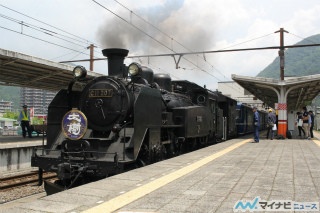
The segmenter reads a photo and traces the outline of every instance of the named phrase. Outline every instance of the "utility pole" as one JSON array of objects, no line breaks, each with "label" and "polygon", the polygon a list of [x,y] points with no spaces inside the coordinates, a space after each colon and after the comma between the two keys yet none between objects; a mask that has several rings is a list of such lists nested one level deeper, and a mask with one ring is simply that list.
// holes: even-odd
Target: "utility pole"
[{"label": "utility pole", "polygon": [[280,32],[280,49],[278,53],[280,58],[280,78],[282,82],[284,79],[284,68],[285,64],[284,55],[284,34],[283,34],[284,32],[289,33],[288,31],[284,30],[284,28],[279,28],[281,29],[275,32],[276,33]]},{"label": "utility pole", "polygon": [[97,47],[93,45],[95,44],[90,44],[90,46],[86,48],[89,49],[90,49],[90,71],[93,71],[94,55],[94,47]]}]

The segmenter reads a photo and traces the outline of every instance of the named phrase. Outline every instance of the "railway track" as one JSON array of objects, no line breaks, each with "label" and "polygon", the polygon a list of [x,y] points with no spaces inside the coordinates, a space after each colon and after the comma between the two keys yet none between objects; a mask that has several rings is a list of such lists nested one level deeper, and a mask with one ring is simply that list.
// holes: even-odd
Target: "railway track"
[{"label": "railway track", "polygon": [[[8,177],[0,178],[0,191],[7,189],[13,188],[15,187],[38,182],[38,173],[36,172],[28,172],[30,173],[15,175],[17,176],[12,176]],[[44,180],[48,179],[52,179],[56,177],[56,174],[54,173],[48,172],[44,172],[43,174],[43,178]]]}]

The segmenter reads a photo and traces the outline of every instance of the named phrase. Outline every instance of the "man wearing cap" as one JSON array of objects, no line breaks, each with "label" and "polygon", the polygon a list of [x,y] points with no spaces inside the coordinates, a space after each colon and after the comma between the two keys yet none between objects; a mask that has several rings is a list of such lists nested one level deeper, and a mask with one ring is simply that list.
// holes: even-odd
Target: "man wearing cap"
[{"label": "man wearing cap", "polygon": [[254,115],[253,117],[254,133],[254,141],[255,143],[259,143],[259,135],[260,121],[259,114],[257,110],[257,107],[253,107],[253,111]]},{"label": "man wearing cap", "polygon": [[22,132],[24,139],[26,136],[26,132],[28,132],[29,139],[30,138],[32,138],[30,124],[30,115],[27,109],[27,105],[23,105],[23,110],[21,111],[18,119],[21,123]]},{"label": "man wearing cap", "polygon": [[267,111],[269,111],[268,118],[268,124],[267,129],[268,127],[267,136],[267,140],[269,137],[269,133],[271,130],[271,135],[270,139],[273,140],[274,136],[274,132],[273,128],[275,124],[276,126],[276,115],[274,114],[272,109],[271,108]]}]

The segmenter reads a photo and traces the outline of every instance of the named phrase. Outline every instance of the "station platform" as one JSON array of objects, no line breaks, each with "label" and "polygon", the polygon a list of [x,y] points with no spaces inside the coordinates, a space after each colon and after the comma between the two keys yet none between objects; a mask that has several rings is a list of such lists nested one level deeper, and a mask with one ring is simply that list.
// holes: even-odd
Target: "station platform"
[{"label": "station platform", "polygon": [[38,136],[30,138],[28,137],[24,138],[21,136],[0,136],[0,149],[5,149],[9,148],[22,147],[37,146],[41,146],[43,142],[46,144],[46,136],[43,140],[43,138],[42,136]]},{"label": "station platform", "polygon": [[43,145],[46,145],[46,138],[40,137],[24,138],[21,136],[0,136],[0,176],[1,178],[13,175],[19,173],[35,169],[31,167],[31,157],[34,148],[39,147],[43,147]]},{"label": "station platform", "polygon": [[[32,202],[24,203],[13,208],[0,208],[0,212],[12,213],[21,212],[68,212],[73,213],[84,212],[88,213],[107,212],[215,212],[219,213],[248,211],[271,212],[310,212],[319,211],[320,185],[320,143],[317,139],[309,140],[303,139],[267,140],[262,135],[260,143],[252,143],[253,139],[234,139],[214,145],[189,153],[115,176],[49,196],[44,197]],[[320,135],[314,131],[318,139]]]}]

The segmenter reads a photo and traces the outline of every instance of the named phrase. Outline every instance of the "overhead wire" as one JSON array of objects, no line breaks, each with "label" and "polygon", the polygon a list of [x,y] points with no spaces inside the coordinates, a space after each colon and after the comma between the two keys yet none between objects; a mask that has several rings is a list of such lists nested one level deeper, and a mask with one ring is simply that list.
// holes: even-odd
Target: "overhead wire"
[{"label": "overhead wire", "polygon": [[[305,37],[294,34],[295,33],[288,32],[288,34],[296,37],[304,41],[308,41],[313,44],[315,44],[315,47],[316,45],[317,47],[316,43],[317,44],[319,43],[309,38],[305,38]],[[288,51],[285,51],[285,55],[289,55]]]},{"label": "overhead wire", "polygon": [[[156,26],[139,15],[123,4],[117,0],[112,0],[114,1],[127,10],[132,14],[133,14],[145,23],[151,26],[159,32],[161,33],[175,42],[185,49],[191,52],[193,52],[193,50],[192,50],[165,32],[160,29]],[[238,46],[242,44],[243,44],[254,41],[255,40],[263,38],[271,35],[275,33],[271,33],[255,38],[254,38],[244,42],[238,43],[237,44],[221,49],[227,49],[231,47]],[[203,60],[208,64],[214,69],[220,73],[220,74],[226,78],[227,77],[214,66],[207,61],[204,54],[203,55],[204,57],[199,56],[201,55],[196,54],[197,57]],[[172,47],[171,49],[173,49]]]},{"label": "overhead wire", "polygon": [[172,76],[177,79],[180,80],[182,79],[180,78],[175,75],[164,70],[162,69],[164,68],[161,68],[157,66],[156,66],[153,64],[149,62],[148,61],[148,66],[154,70],[159,70],[162,72],[160,73],[165,73],[170,75],[171,76]]},{"label": "overhead wire", "polygon": [[[112,0],[114,1],[124,8],[130,12],[130,16],[134,15],[147,24],[151,26],[159,32],[161,33],[175,42],[187,50],[191,52],[190,54],[194,53],[195,52],[181,43],[165,32],[164,32],[156,26],[140,16],[127,7],[123,4],[117,0]],[[91,0],[94,2],[119,18],[128,24],[129,24],[141,32],[154,40],[173,52],[176,53],[173,49],[171,46],[171,48],[159,41],[149,35],[149,34],[137,27],[135,25],[123,18],[119,15],[112,11],[95,0]],[[217,76],[213,75],[209,72],[202,68],[197,64],[184,57],[185,60],[192,64],[200,70],[208,74],[213,77],[219,81],[222,81]],[[202,58],[205,62],[205,63],[209,64],[211,68],[215,70],[219,73],[225,78],[228,78],[214,66],[208,62],[205,58],[204,52],[203,54],[203,58],[199,55],[195,53],[197,57]],[[264,37],[272,35],[274,33],[270,33],[266,35],[265,35],[237,44],[236,44],[232,46],[237,46],[246,43],[250,42],[254,40],[260,39]],[[227,47],[225,49],[229,48],[231,47]]]},{"label": "overhead wire", "polygon": [[[19,14],[36,21],[40,23],[53,28],[67,34],[67,35],[59,33],[49,29],[31,24],[24,21],[21,21],[5,15],[1,14],[0,13],[0,17],[1,17],[14,22],[22,26],[31,27],[29,28],[43,33],[52,36],[56,37],[61,40],[83,47],[85,47],[80,44],[76,43],[77,42],[84,44],[86,44],[86,48],[89,44],[93,44],[97,47],[101,49],[98,44],[89,40],[73,34],[68,32],[64,30],[49,24],[38,19],[36,19],[30,16],[13,9],[10,8],[1,4],[0,5],[1,6],[9,10]],[[101,52],[94,50],[95,53],[101,54]]]},{"label": "overhead wire", "polygon": [[242,44],[243,44],[254,41],[255,40],[263,38],[274,34],[275,33],[270,33],[265,35],[264,35],[254,38],[251,39],[246,41],[242,42],[232,45],[231,45],[227,47],[219,49],[221,50],[225,50],[233,47],[238,46]]},{"label": "overhead wire", "polygon": [[[70,35],[79,39],[77,39],[70,37],[69,38],[77,40],[77,41],[82,40],[83,44],[84,43],[90,42],[86,39],[82,38],[78,36],[61,29],[44,22],[12,9],[1,4],[0,5],[1,6],[7,9],[15,12],[22,15],[46,25]],[[160,44],[161,45],[173,52],[175,52],[171,46],[171,48],[168,46],[157,40],[153,37],[136,26],[126,20],[106,7],[94,0],[91,0],[110,12],[127,23],[134,27],[141,32]],[[126,7],[118,1],[114,0],[116,2],[131,12],[136,16],[150,25],[157,30],[171,39],[171,41],[175,42],[186,49],[192,52],[192,50],[191,50],[178,41],[161,30],[151,23],[147,21],[135,13],[133,13],[130,9]],[[63,48],[71,50],[80,53],[82,52],[75,50],[71,48],[65,47],[61,45],[39,38],[30,35],[24,34],[26,36],[46,42]],[[218,80],[221,80],[209,72],[200,67],[196,64],[188,59],[184,58],[184,60],[185,60],[197,67],[202,71],[208,74]],[[39,27],[37,30],[49,35],[55,34],[59,34],[49,29]],[[249,42],[256,39],[262,38],[272,34],[268,34],[266,35],[252,39],[248,41],[233,45],[232,47],[235,46],[245,43]],[[1,26],[0,25],[1,28],[12,31],[13,32],[18,33],[20,32]],[[212,68],[216,70],[225,77],[223,74],[212,65],[205,60]],[[22,20],[19,24],[23,24]],[[96,44],[94,43],[96,42],[91,42],[89,43]],[[197,54],[198,57],[203,58],[198,55]],[[231,48],[229,47],[228,47],[224,49]],[[101,45],[95,44],[99,46]],[[71,41],[66,41],[69,42]],[[89,54],[84,54],[87,55]]]},{"label": "overhead wire", "polygon": [[316,42],[311,39],[300,36],[294,34],[289,32],[289,34],[290,34],[302,40],[305,40],[310,42],[314,44],[318,43]]},{"label": "overhead wire", "polygon": [[36,21],[40,23],[44,24],[60,31],[77,38],[87,42],[90,43],[91,43],[97,46],[101,46],[93,42],[79,36],[68,32],[64,30],[47,23],[40,20],[32,17],[23,13],[19,12],[20,11],[15,10],[3,5],[4,4],[0,4],[0,6],[1,6],[7,9],[24,16]]},{"label": "overhead wire", "polygon": [[[74,54],[74,51],[73,51],[66,53],[66,54],[55,57],[50,59],[51,60],[55,60],[59,58],[64,57],[68,55]],[[73,56],[72,58],[74,58]]]},{"label": "overhead wire", "polygon": [[[123,4],[116,0],[113,0],[127,10],[129,11],[141,20],[147,24],[151,26],[159,32],[166,36],[166,37],[170,38],[171,41],[176,43],[185,49],[191,52],[194,51],[184,45],[180,42],[165,32],[160,29],[156,26],[139,15],[131,10]],[[220,74],[226,78],[226,76],[224,76],[222,72],[221,72],[211,64],[207,61],[205,59],[205,62],[209,64],[212,68],[219,72]],[[172,43],[171,45],[171,49],[174,53],[172,45]],[[197,53],[196,56],[202,58]],[[201,68],[197,66],[200,70]],[[205,72],[207,71],[201,70]],[[217,80],[221,80],[219,79],[217,78]]]},{"label": "overhead wire", "polygon": [[[111,13],[117,17],[133,27],[140,32],[153,40],[162,46],[175,53],[177,53],[176,52],[166,45],[164,44],[160,41],[156,39],[152,36],[141,29],[135,25],[134,25],[125,19],[108,8],[95,0],[91,0],[98,5]],[[206,72],[207,73],[218,80],[220,80],[217,77],[206,71],[197,66],[195,63],[186,58],[183,59],[185,60],[197,67],[202,71]]]},{"label": "overhead wire", "polygon": [[161,42],[155,39],[154,38],[154,37],[143,31],[143,30],[129,22],[125,19],[111,10],[105,6],[101,4],[95,0],[91,0],[95,3],[104,9],[108,11],[120,19],[133,27],[137,30],[144,34],[150,38],[155,41],[162,46],[170,50],[170,48]]},{"label": "overhead wire", "polygon": [[[37,37],[23,33],[20,32],[15,30],[11,29],[1,26],[0,27],[0,28],[13,32],[23,35],[27,37],[33,38],[34,39],[39,40],[43,42],[45,42],[52,45],[60,47],[66,49],[71,50],[75,52],[79,52],[79,51],[65,46],[51,42]],[[90,54],[86,54],[84,55],[88,55]]]},{"label": "overhead wire", "polygon": [[[1,4],[0,6],[1,6],[7,9],[15,12],[22,15],[54,28],[71,35],[81,39],[87,44],[88,40],[80,37],[78,36],[56,27],[42,21],[34,18],[18,11],[12,9]],[[93,1],[105,9],[117,16],[117,17],[130,24],[143,33],[147,35],[151,38],[156,41],[170,50],[170,48],[159,41],[154,39],[153,37],[148,34],[147,34],[139,28],[134,25],[133,25],[123,18],[99,3],[95,1]],[[142,20],[149,24],[160,32],[162,33],[186,49],[190,51],[192,51],[191,50],[175,39],[171,37],[151,23],[147,21],[137,14],[133,13]],[[33,29],[41,31],[46,34],[53,36],[52,34],[56,34],[59,35],[59,34],[50,30],[43,28],[35,26],[35,28]],[[192,62],[188,59],[185,60],[189,61],[192,64],[197,67],[201,70],[207,73],[212,76],[218,80],[221,80],[214,76],[212,75],[202,68],[201,68],[196,64]],[[24,26],[26,26],[25,22],[19,21],[12,19],[10,20],[14,21],[19,24],[24,24]],[[132,12],[131,10],[122,4],[118,1],[114,0],[123,7]],[[223,75],[223,74],[212,65],[211,66],[212,68],[217,70],[217,71]],[[74,43],[74,42],[66,40],[62,38],[59,38],[68,42]],[[34,25],[29,24],[30,26],[34,26]],[[38,40],[43,40],[44,42],[43,38]],[[92,42],[90,43],[94,43],[96,42]],[[36,28],[38,28],[40,29],[36,29]]]},{"label": "overhead wire", "polygon": [[[160,29],[156,26],[139,15],[131,10],[123,4],[120,2],[116,0],[112,0],[114,1],[130,12],[132,14],[133,14],[145,23],[149,25],[167,37],[173,42],[175,42],[185,49],[191,52],[192,52],[192,50],[184,45],[180,42],[165,32]],[[216,69],[220,74],[226,78],[223,74],[222,72],[221,72],[217,69],[211,64],[209,62],[205,61],[207,63],[214,69]],[[199,67],[199,66],[192,63],[194,65],[200,69],[201,70],[205,72],[207,72]],[[169,49],[174,52],[172,45],[171,48],[167,47]],[[214,77],[218,80],[221,80],[216,77]],[[202,58],[198,55],[196,55],[196,56]]]},{"label": "overhead wire", "polygon": [[[26,22],[20,21],[4,15],[2,14],[0,14],[0,18],[1,17],[14,22],[18,24],[29,28],[34,30],[45,34],[50,36],[55,37],[59,39],[67,42],[76,45],[83,47],[83,46],[77,43],[67,39],[64,38],[62,38],[66,36],[60,35],[60,34],[53,31],[51,31],[47,29],[36,26]],[[68,38],[72,39],[73,38],[67,37]],[[80,42],[83,42],[81,41],[77,40]],[[22,31],[21,33],[23,33]]]},{"label": "overhead wire", "polygon": [[[62,36],[83,44],[88,44],[90,43],[96,45],[94,46],[102,49],[98,46],[101,46],[95,42],[90,41],[86,39],[73,34],[61,29],[42,21],[38,19],[36,19],[30,16],[0,4],[0,6],[1,6],[7,9],[36,21],[41,23],[58,30],[74,37],[67,36],[48,29],[31,24],[24,21],[18,20],[14,18],[1,14],[0,13],[0,17],[4,18],[10,21],[14,22],[18,24],[32,29],[43,33],[50,36],[60,37],[56,35],[60,35]],[[88,56],[90,55],[83,52],[85,51],[81,51],[71,48],[49,41],[21,32],[2,26],[0,26],[0,28],[29,37],[44,42],[66,49],[71,50],[72,52],[62,55],[64,56],[69,55],[75,52],[78,53],[78,54],[70,59],[71,60],[81,54],[83,54]],[[81,47],[82,48],[84,48],[84,46],[78,44],[72,41],[66,40],[68,39],[59,38],[67,42],[72,43]],[[54,58],[54,59],[62,57],[63,56],[59,56]],[[101,54],[101,52],[95,51],[94,52]],[[93,58],[97,59],[97,56]],[[152,66],[155,67],[155,65]],[[162,68],[157,68],[160,69]]]}]

